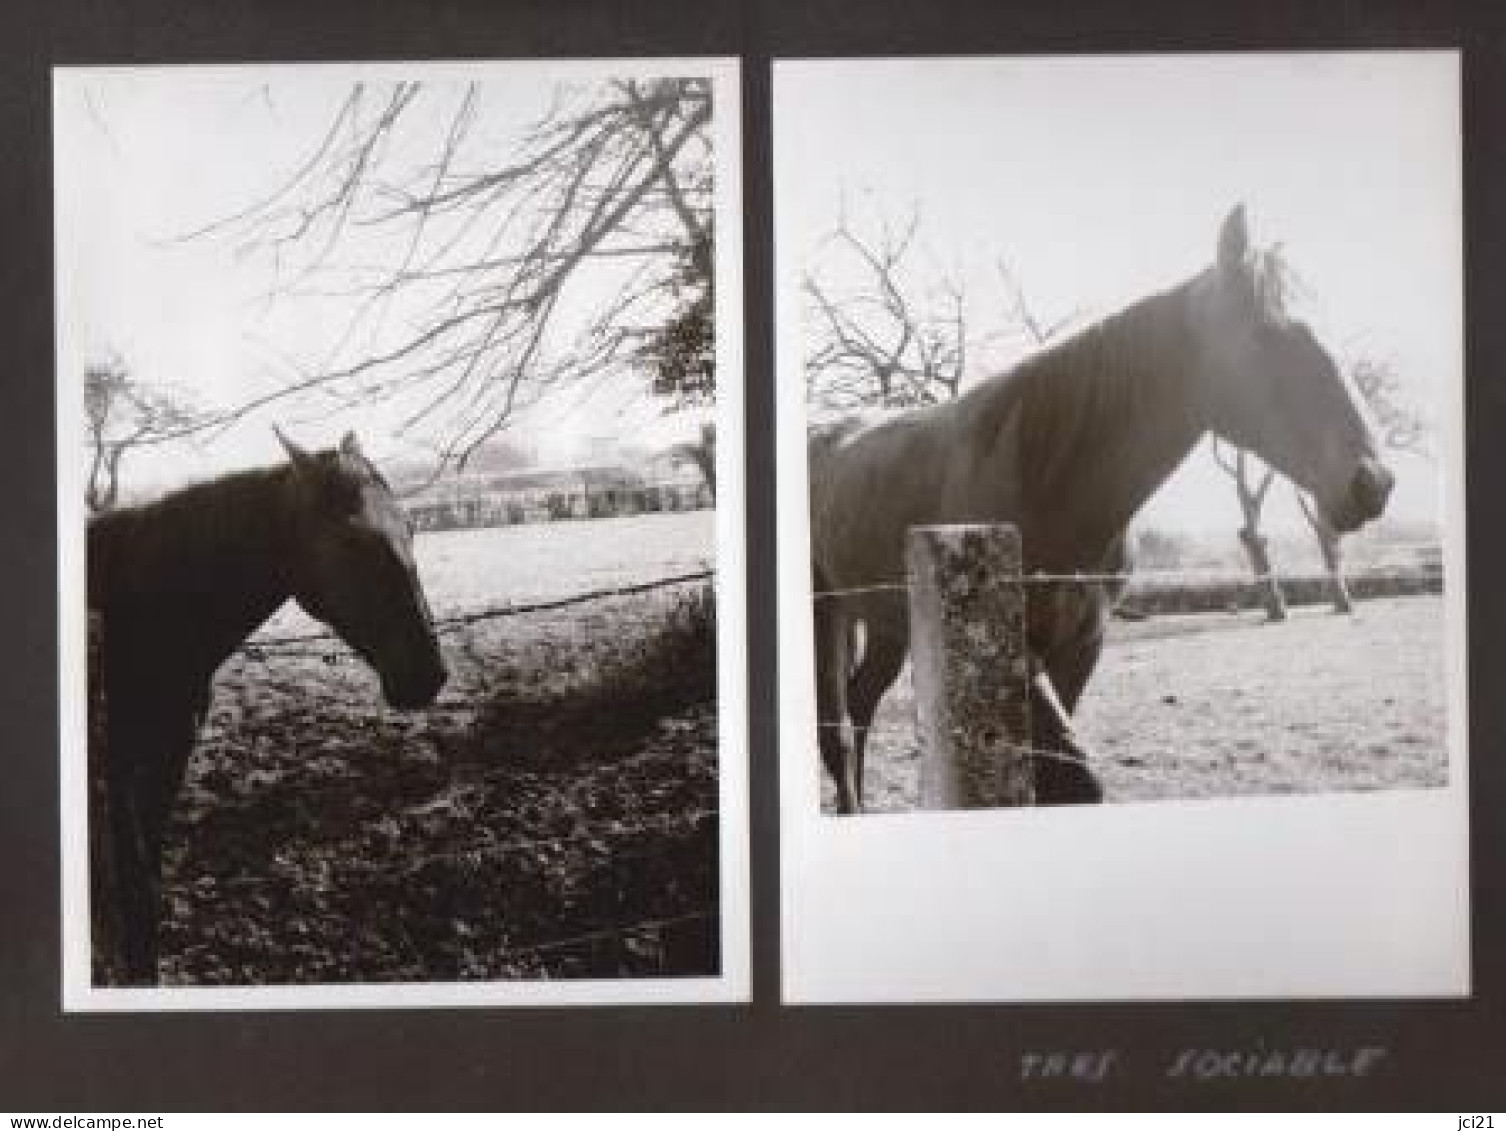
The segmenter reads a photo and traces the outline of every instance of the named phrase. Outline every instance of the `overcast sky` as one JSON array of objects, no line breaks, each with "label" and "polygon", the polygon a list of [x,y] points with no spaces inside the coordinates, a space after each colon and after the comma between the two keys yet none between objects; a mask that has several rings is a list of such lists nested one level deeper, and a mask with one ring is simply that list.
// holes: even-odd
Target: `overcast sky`
[{"label": "overcast sky", "polygon": [[[1461,381],[1460,177],[1457,62],[1451,54],[917,60],[778,63],[775,83],[776,201],[781,279],[796,278],[841,208],[899,219],[918,207],[928,252],[963,278],[975,303],[999,296],[994,262],[1006,258],[1039,314],[1098,316],[1189,276],[1211,262],[1218,225],[1235,202],[1248,203],[1257,240],[1281,242],[1307,288],[1300,308],[1336,350],[1392,360],[1418,402],[1430,406]],[[237,260],[232,240],[175,241],[173,237],[241,209],[273,188],[317,142],[354,75],[317,66],[60,71],[56,83],[56,164],[61,373],[114,350],[142,377],[189,387],[205,404],[223,404],[287,378],[286,357],[316,358],[331,329],[326,311],[259,302],[273,281],[266,261]],[[488,129],[500,147],[543,112],[567,65],[495,64],[484,67]],[[248,420],[208,452],[170,451],[136,465],[137,478],[170,481],[275,457],[270,418],[296,427],[306,408]],[[1197,456],[1151,506],[1146,519],[1178,525],[1232,526],[1237,520],[1231,492]],[[518,428],[549,456],[590,435],[674,433],[653,411],[620,416],[616,397],[566,421],[558,408]],[[1396,515],[1431,513],[1438,485],[1429,465],[1399,458]],[[398,451],[393,414],[376,411],[338,422],[355,426],[377,452]],[[329,423],[310,422],[307,442],[326,443]],[[1277,506],[1275,524],[1296,524],[1295,510]]]},{"label": "overcast sky", "polygon": [[[1246,202],[1257,242],[1280,243],[1306,288],[1297,308],[1337,353],[1383,358],[1396,364],[1415,400],[1432,409],[1462,381],[1460,146],[1457,60],[1450,54],[1436,53],[798,62],[777,64],[775,80],[776,209],[782,286],[795,285],[845,205],[850,215],[900,218],[918,208],[927,252],[960,276],[975,302],[1000,296],[994,262],[1006,258],[1039,316],[1101,316],[1186,278],[1212,263],[1219,224],[1235,203]],[[1231,488],[1200,451],[1148,507],[1144,521],[1187,527],[1236,527],[1239,517]],[[1434,514],[1439,483],[1429,464],[1400,457],[1394,515]],[[1277,528],[1301,523],[1295,508],[1282,503],[1270,515]]]},{"label": "overcast sky", "polygon": [[[480,123],[470,139],[474,149],[503,158],[528,126],[544,115],[560,81],[588,82],[611,75],[654,73],[644,64],[501,63],[463,66],[144,68],[61,70],[54,77],[61,376],[66,381],[90,361],[115,353],[144,381],[183,387],[205,406],[229,406],[290,379],[289,361],[316,365],[343,324],[337,312],[316,302],[263,301],[276,279],[269,259],[240,257],[230,236],[182,240],[180,236],[244,210],[279,187],[316,147],[356,78],[421,79],[459,91],[463,80],[480,79],[484,86]],[[321,421],[318,401],[256,413],[205,450],[177,444],[133,457],[126,469],[126,488],[165,485],[279,457],[270,425],[275,420],[313,447],[333,442],[346,427],[356,428],[374,455],[416,452],[393,434],[400,414],[382,406]],[[575,397],[519,419],[507,436],[547,460],[570,458],[594,438],[626,435],[641,443],[668,443],[694,427],[693,420],[664,418],[661,407],[611,392],[579,406]],[[413,160],[431,160],[450,122],[438,108],[412,130]],[[359,260],[362,233],[355,229],[348,248]]]}]

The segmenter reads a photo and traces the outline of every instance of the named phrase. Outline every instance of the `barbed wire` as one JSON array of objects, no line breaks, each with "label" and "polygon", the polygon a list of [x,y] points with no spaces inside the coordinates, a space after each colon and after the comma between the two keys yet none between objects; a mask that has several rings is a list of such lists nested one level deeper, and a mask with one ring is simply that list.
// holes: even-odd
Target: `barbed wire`
[{"label": "barbed wire", "polygon": [[551,610],[613,597],[636,595],[681,584],[714,578],[716,572],[710,568],[640,583],[615,586],[558,598],[524,604],[507,605],[441,618],[436,624],[436,631],[442,632],[493,619]]},{"label": "barbed wire", "polygon": [[508,957],[546,953],[608,938],[639,934],[649,931],[658,931],[692,922],[712,920],[720,921],[720,908],[706,903],[701,910],[668,917],[646,920],[626,926],[616,925],[539,943],[507,948]]},{"label": "barbed wire", "polygon": [[[507,958],[532,957],[612,938],[623,938],[657,932],[695,922],[721,922],[721,908],[715,904],[706,903],[697,905],[698,909],[671,916],[663,916],[604,926],[575,934],[522,945],[506,945],[503,955]],[[241,886],[258,881],[271,882],[271,877],[233,877],[226,881],[227,885]],[[417,946],[409,941],[410,948],[417,956]]]},{"label": "barbed wire", "polygon": [[[612,815],[586,821],[568,832],[540,837],[512,837],[498,842],[429,853],[386,871],[407,882],[431,866],[448,863],[472,863],[550,848],[568,848],[581,843],[590,844],[615,852],[621,844],[642,836],[663,836],[678,832],[694,837],[707,823],[720,820],[720,808],[703,806],[672,812],[632,816]],[[693,910],[669,916],[653,917],[606,925],[572,935],[521,945],[507,945],[502,956],[508,959],[535,957],[608,939],[624,939],[659,932],[693,922],[720,922],[721,909],[717,903],[700,903]],[[577,788],[598,775],[621,772],[622,768],[649,756],[646,751],[596,768],[574,782]],[[222,880],[227,887],[256,887],[287,882],[285,877],[237,875]]]},{"label": "barbed wire", "polygon": [[[617,597],[638,595],[660,589],[715,578],[715,569],[705,568],[643,582],[604,587],[561,597],[523,603],[510,603],[436,618],[434,624],[436,634],[452,633],[486,621],[555,610],[585,603]],[[255,661],[265,659],[271,654],[284,658],[322,659],[326,664],[335,665],[351,657],[347,654],[297,649],[297,645],[340,640],[334,630],[324,629],[315,632],[277,636],[259,639],[251,638],[236,649]]]},{"label": "barbed wire", "polygon": [[[1052,761],[1101,770],[1105,762],[1117,761],[1129,765],[1143,765],[1144,749],[1154,748],[1155,740],[1142,736],[1132,742],[1133,758],[1123,751],[1116,757],[1107,749],[1091,751],[1086,759],[1059,750],[1040,747],[1025,739],[1006,738],[999,746],[1037,761]],[[1267,709],[1275,711],[1275,718],[1258,726],[1262,755],[1279,763],[1285,758],[1293,740],[1293,714],[1288,699],[1278,695],[1264,700]],[[848,728],[866,731],[869,738],[891,743],[898,742],[913,753],[921,749],[922,739],[913,716],[910,720],[876,717],[866,728],[858,728],[849,719],[839,722],[816,720],[816,731],[835,729],[840,732]],[[1345,578],[1350,581],[1372,577],[1390,577],[1421,583],[1438,582],[1440,573],[1412,569],[1387,573],[1380,571],[1360,571]],[[1280,580],[1329,580],[1329,574],[1277,575]],[[874,747],[870,745],[867,761],[871,767],[884,758],[875,758]],[[1158,724],[1153,728],[1164,736],[1172,724]],[[1162,696],[1162,703],[1175,704],[1180,696]],[[903,808],[914,807],[917,803],[912,792]],[[824,811],[833,811],[831,801],[823,802]],[[901,682],[909,683],[911,677],[907,676]],[[1104,745],[1111,748],[1115,743],[1109,742]],[[1253,574],[1243,573],[1247,580]],[[1395,596],[1409,595],[1398,592]]]},{"label": "barbed wire", "polygon": [[[1088,763],[1081,757],[1075,756],[1059,750],[1038,747],[1026,742],[1009,739],[1005,744],[1009,749],[1029,754],[1035,759],[1050,760],[1071,764],[1078,767],[1085,767]],[[851,724],[827,721],[823,722],[818,721],[817,725],[818,729],[830,729],[846,727]],[[877,727],[871,725],[866,728],[860,728],[871,732],[877,730],[891,734],[902,728],[891,726]]]},{"label": "barbed wire", "polygon": [[[1008,584],[1088,585],[1123,582],[1129,584],[1132,592],[1157,586],[1195,583],[1206,585],[1257,586],[1272,583],[1301,584],[1332,580],[1328,573],[1256,572],[1248,570],[1208,569],[1204,570],[1155,570],[1100,572],[1060,572],[1032,571],[1003,579]],[[1358,568],[1341,575],[1345,582],[1402,581],[1426,582],[1437,577],[1437,572],[1419,568],[1368,569]],[[908,592],[911,587],[907,581],[892,581],[812,591],[812,600],[818,600],[883,592]]]},{"label": "barbed wire", "polygon": [[[635,838],[681,834],[692,837],[701,833],[707,822],[719,820],[721,811],[713,807],[699,807],[657,814],[617,815],[585,821],[569,832],[540,837],[520,837],[430,854],[395,865],[395,874],[406,881],[427,867],[450,861],[480,861],[548,849],[565,849],[582,844],[598,846],[610,854]],[[477,623],[559,609],[611,598],[637,595],[715,578],[715,569],[707,567],[640,582],[618,584],[541,600],[511,603],[456,613],[435,619],[435,633],[457,633]],[[625,940],[659,933],[662,946],[664,931],[695,922],[720,922],[720,905],[702,902],[681,913],[605,925],[571,935],[506,947],[505,957],[513,959],[544,955],[609,939]],[[340,641],[332,630],[283,635],[245,641],[236,649],[254,661],[271,657],[316,659],[333,666],[356,658],[355,654],[299,646]],[[284,883],[286,877],[239,875],[223,879],[227,886],[240,887]],[[622,767],[648,755],[638,754],[591,770],[575,784],[579,785],[599,775],[621,772]],[[100,617],[91,614],[91,633],[97,634]]]}]

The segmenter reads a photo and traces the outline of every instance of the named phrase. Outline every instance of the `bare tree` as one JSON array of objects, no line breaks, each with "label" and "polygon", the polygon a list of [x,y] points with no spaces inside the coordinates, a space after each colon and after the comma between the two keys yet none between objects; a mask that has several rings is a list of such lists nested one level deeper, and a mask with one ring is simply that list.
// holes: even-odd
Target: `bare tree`
[{"label": "bare tree", "polygon": [[[1350,364],[1349,374],[1357,390],[1364,399],[1379,430],[1381,443],[1389,450],[1431,459],[1432,428],[1426,416],[1410,402],[1399,373],[1390,361],[1361,357]],[[1294,487],[1295,496],[1319,546],[1330,583],[1334,612],[1342,614],[1352,613],[1353,604],[1343,572],[1342,536],[1333,528],[1321,511],[1305,493]]]},{"label": "bare tree", "polygon": [[1350,614],[1353,610],[1352,600],[1343,570],[1342,537],[1329,522],[1321,510],[1304,491],[1294,486],[1294,494],[1302,512],[1319,545],[1330,586],[1333,612],[1340,614]]},{"label": "bare tree", "polygon": [[1074,311],[1050,321],[1042,320],[1028,300],[1024,288],[1006,261],[1001,258],[994,262],[1004,291],[1005,301],[1006,332],[1016,336],[1023,334],[1029,347],[1044,346],[1056,338],[1079,317],[1079,311]]},{"label": "bare tree", "polygon": [[697,468],[711,493],[712,497],[716,497],[717,483],[715,463],[716,440],[715,425],[710,421],[703,421],[697,439],[676,445],[673,452],[676,457],[688,460]]},{"label": "bare tree", "polygon": [[1234,482],[1244,522],[1237,535],[1250,563],[1269,621],[1285,621],[1287,613],[1284,596],[1273,568],[1267,539],[1260,529],[1263,508],[1276,473],[1244,449],[1226,445],[1215,436],[1211,446],[1214,461]]},{"label": "bare tree", "polygon": [[1433,432],[1429,419],[1410,401],[1399,373],[1394,364],[1385,359],[1361,358],[1350,364],[1349,372],[1356,388],[1365,401],[1380,431],[1381,442],[1387,449],[1432,459],[1431,443]]},{"label": "bare tree", "polygon": [[[954,398],[959,392],[967,361],[966,309],[962,285],[953,275],[933,271],[927,279],[914,262],[920,218],[914,210],[902,226],[881,222],[875,234],[859,233],[844,215],[823,246],[829,249],[824,275],[813,271],[804,280],[810,330],[805,366],[809,402],[839,409],[860,406],[906,407],[936,403]],[[853,281],[830,281],[840,273]]]},{"label": "bare tree", "polygon": [[118,502],[123,461],[131,451],[187,438],[220,424],[220,417],[194,407],[188,395],[180,390],[153,388],[133,378],[122,358],[114,356],[87,366],[84,375],[84,398],[87,454],[89,465],[84,498],[91,513],[111,509]]},{"label": "bare tree", "polygon": [[281,387],[236,408],[240,415],[278,399],[318,391],[337,408],[388,400],[401,405],[403,434],[437,436],[439,466],[458,466],[524,408],[564,390],[648,371],[645,393],[692,400],[711,396],[712,90],[704,78],[665,78],[557,86],[551,107],[512,144],[498,136],[482,84],[355,84],[334,112],[322,138],[274,192],[249,207],[184,237],[233,237],[240,255],[266,258],[278,272],[271,300],[302,298],[339,303],[344,325],[324,358],[302,368]]},{"label": "bare tree", "polygon": [[805,363],[808,402],[830,408],[919,406],[952,400],[961,392],[969,364],[986,363],[996,348],[1011,357],[1047,345],[1077,318],[1077,311],[1055,319],[1041,318],[1005,259],[994,262],[1003,291],[1003,303],[989,307],[979,332],[971,335],[968,297],[958,273],[940,267],[922,246],[920,212],[913,208],[903,223],[851,220],[844,205],[838,224],[817,249],[822,261],[804,279],[809,343]]}]

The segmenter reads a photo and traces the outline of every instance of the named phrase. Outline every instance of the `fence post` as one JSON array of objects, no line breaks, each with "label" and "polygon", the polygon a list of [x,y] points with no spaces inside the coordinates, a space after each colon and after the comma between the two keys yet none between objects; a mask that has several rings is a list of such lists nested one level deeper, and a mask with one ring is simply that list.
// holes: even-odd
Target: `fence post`
[{"label": "fence post", "polygon": [[1007,525],[948,525],[911,528],[908,547],[909,601],[918,734],[921,748],[921,808],[956,809],[1028,805],[1034,802],[1033,764],[1028,752],[1030,672],[1025,639],[1025,587],[1021,580],[1021,550],[1017,528]]}]

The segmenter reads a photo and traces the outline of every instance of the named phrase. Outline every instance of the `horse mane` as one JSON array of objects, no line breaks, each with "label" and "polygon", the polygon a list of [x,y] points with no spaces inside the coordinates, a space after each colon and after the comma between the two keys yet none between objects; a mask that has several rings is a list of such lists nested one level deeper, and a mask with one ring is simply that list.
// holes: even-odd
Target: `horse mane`
[{"label": "horse mane", "polygon": [[1269,248],[1251,252],[1246,267],[1251,278],[1252,288],[1260,317],[1275,322],[1285,321],[1289,316],[1288,310],[1291,299],[1307,293],[1307,289],[1285,255],[1281,244]]},{"label": "horse mane", "polygon": [[[110,596],[121,601],[158,592],[176,592],[186,585],[202,587],[207,562],[223,570],[226,562],[256,564],[279,544],[286,519],[286,486],[294,470],[290,463],[232,472],[178,489],[151,502],[109,511],[90,518],[88,534],[89,593],[91,605]],[[389,482],[366,456],[332,449],[311,453],[308,460],[318,476],[317,490],[332,509],[353,511],[360,505],[362,487],[373,482],[391,495]]]},{"label": "horse mane", "polygon": [[1190,283],[1143,299],[1028,357],[965,395],[978,403],[976,439],[986,451],[999,442],[1008,424],[1017,422],[1018,468],[1028,498],[1043,499],[1058,489],[1064,477],[1079,472],[1085,461],[1112,458],[1130,430],[1156,423],[1145,419],[1147,406],[1169,397],[1185,401],[1186,293]]},{"label": "horse mane", "polygon": [[[993,446],[1017,403],[1022,407],[1021,435],[1022,473],[1029,477],[1065,459],[1095,437],[1079,434],[1090,420],[1114,427],[1120,412],[1133,414],[1143,402],[1148,383],[1178,373],[1186,328],[1181,319],[1191,281],[1140,300],[1057,343],[1052,343],[971,391],[985,402],[979,421],[985,448]],[[1288,321],[1291,300],[1307,290],[1279,243],[1267,248],[1248,251],[1244,266],[1250,296],[1258,319],[1278,324]],[[1040,476],[1049,483],[1055,475]]]},{"label": "horse mane", "polygon": [[204,561],[210,550],[221,559],[227,550],[248,555],[264,555],[269,523],[281,522],[281,512],[271,505],[288,478],[289,466],[285,465],[234,472],[176,490],[151,502],[113,510],[91,517],[88,528],[89,604],[146,598],[154,594],[178,592],[185,586],[202,587]]}]

